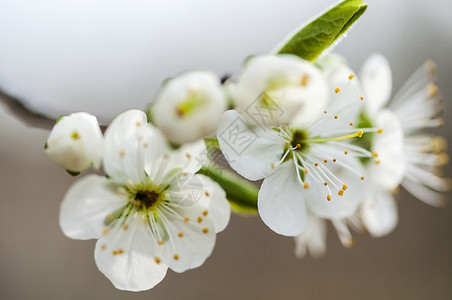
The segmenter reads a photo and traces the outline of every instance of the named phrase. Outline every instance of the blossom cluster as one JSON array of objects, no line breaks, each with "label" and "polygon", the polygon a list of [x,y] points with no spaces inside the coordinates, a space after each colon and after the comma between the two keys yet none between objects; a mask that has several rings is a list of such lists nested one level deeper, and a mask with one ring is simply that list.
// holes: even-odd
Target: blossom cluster
[{"label": "blossom cluster", "polygon": [[234,171],[250,181],[262,180],[255,202],[259,216],[270,229],[281,235],[295,237],[297,256],[304,256],[308,250],[313,256],[321,256],[326,250],[326,222],[331,221],[343,245],[350,248],[354,241],[349,228],[366,231],[378,238],[394,230],[398,220],[397,204],[393,195],[400,185],[422,201],[435,206],[444,205],[444,193],[449,187],[449,181],[442,176],[441,167],[448,161],[445,139],[427,133],[426,129],[442,126],[442,121],[437,117],[441,109],[435,78],[435,64],[429,61],[417,71],[397,95],[390,101],[392,79],[389,64],[383,56],[375,54],[366,61],[359,76],[347,66],[344,59],[336,55],[325,56],[313,64],[293,54],[256,56],[247,60],[241,73],[236,78],[222,81],[213,73],[206,71],[189,72],[165,81],[148,111],[130,110],[117,115],[103,135],[95,117],[86,113],[76,113],[59,119],[49,137],[45,147],[48,156],[74,176],[92,166],[99,171],[100,175],[87,175],[76,181],[64,197],[60,212],[60,227],[68,237],[76,239],[98,239],[95,250],[95,261],[100,271],[106,275],[117,288],[136,291],[152,288],[164,278],[168,268],[180,273],[200,266],[212,252],[216,234],[227,226],[232,209],[227,200],[235,187],[222,184],[221,178],[201,175],[199,171],[210,164],[205,139],[217,141],[217,148]]}]

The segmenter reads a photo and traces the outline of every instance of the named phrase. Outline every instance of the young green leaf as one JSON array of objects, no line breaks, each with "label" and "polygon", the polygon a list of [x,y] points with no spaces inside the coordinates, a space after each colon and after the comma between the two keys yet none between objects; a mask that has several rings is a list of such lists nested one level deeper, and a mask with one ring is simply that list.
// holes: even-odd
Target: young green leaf
[{"label": "young green leaf", "polygon": [[288,40],[277,53],[282,54],[284,53],[296,55],[306,60],[315,62],[322,52],[328,48],[344,34],[350,27],[354,23],[358,20],[367,9],[367,5],[363,4],[363,0],[345,0],[329,10],[300,30],[294,35],[290,36]]}]

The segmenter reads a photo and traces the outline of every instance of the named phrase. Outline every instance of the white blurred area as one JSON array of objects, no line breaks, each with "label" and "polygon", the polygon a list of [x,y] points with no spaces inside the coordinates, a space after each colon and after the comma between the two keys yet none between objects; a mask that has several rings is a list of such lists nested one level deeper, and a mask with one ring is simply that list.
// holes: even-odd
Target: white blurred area
[{"label": "white blurred area", "polygon": [[[95,269],[92,242],[73,241],[63,236],[58,227],[58,211],[60,201],[68,187],[74,180],[52,163],[44,154],[43,148],[48,132],[27,127],[8,112],[0,103],[0,299],[154,299],[319,299],[329,298],[342,299],[374,297],[378,299],[448,299],[452,294],[452,267],[451,208],[433,209],[401,193],[401,222],[397,230],[387,238],[374,240],[358,234],[356,247],[350,250],[342,248],[330,229],[327,256],[320,260],[294,258],[292,240],[274,234],[257,218],[233,217],[229,228],[219,236],[216,249],[203,268],[181,274],[169,273],[166,279],[152,291],[138,294],[119,292]],[[127,108],[143,108],[150,101],[163,80],[188,69],[211,69],[220,75],[239,71],[242,60],[249,55],[269,52],[292,30],[336,2],[331,0],[93,0],[0,0],[0,88],[37,111],[55,117],[77,111],[86,111],[96,114],[104,123]],[[452,0],[368,0],[368,10],[335,50],[346,57],[356,72],[368,55],[375,51],[381,52],[392,64],[395,90],[429,57],[438,63],[439,87],[446,101],[445,128],[440,131],[451,143],[452,53]]]}]

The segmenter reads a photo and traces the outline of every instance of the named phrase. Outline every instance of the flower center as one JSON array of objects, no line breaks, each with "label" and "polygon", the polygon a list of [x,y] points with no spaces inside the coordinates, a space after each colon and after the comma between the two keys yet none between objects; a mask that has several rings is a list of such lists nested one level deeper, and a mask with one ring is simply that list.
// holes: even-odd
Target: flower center
[{"label": "flower center", "polygon": [[198,91],[194,90],[193,90],[191,91],[190,91],[185,99],[177,105],[176,110],[177,115],[182,118],[183,118],[192,113],[198,109],[203,107],[207,105],[209,100],[208,99],[205,95]]},{"label": "flower center", "polygon": [[308,132],[303,130],[296,130],[293,134],[291,144],[292,148],[296,150],[294,151],[303,151],[307,149],[308,145],[306,142],[308,138]]},{"label": "flower center", "polygon": [[148,209],[154,206],[158,201],[160,197],[160,194],[154,191],[139,191],[135,194],[134,203],[137,208],[139,208]]}]

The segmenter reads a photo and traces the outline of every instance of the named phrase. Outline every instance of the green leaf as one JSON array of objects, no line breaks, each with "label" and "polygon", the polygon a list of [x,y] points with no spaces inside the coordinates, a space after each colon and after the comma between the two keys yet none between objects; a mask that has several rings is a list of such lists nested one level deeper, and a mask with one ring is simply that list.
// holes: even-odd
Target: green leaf
[{"label": "green leaf", "polygon": [[280,54],[293,54],[310,61],[315,62],[322,52],[328,48],[344,34],[362,15],[367,10],[367,5],[362,4],[363,0],[345,0],[329,10],[303,28],[290,38],[286,44],[277,52]]},{"label": "green leaf", "polygon": [[255,185],[226,169],[211,168],[207,166],[203,166],[199,172],[199,173],[209,177],[215,181],[225,190],[227,198],[231,205],[232,210],[237,213],[249,215],[253,215],[257,214],[257,207],[258,189]]}]

